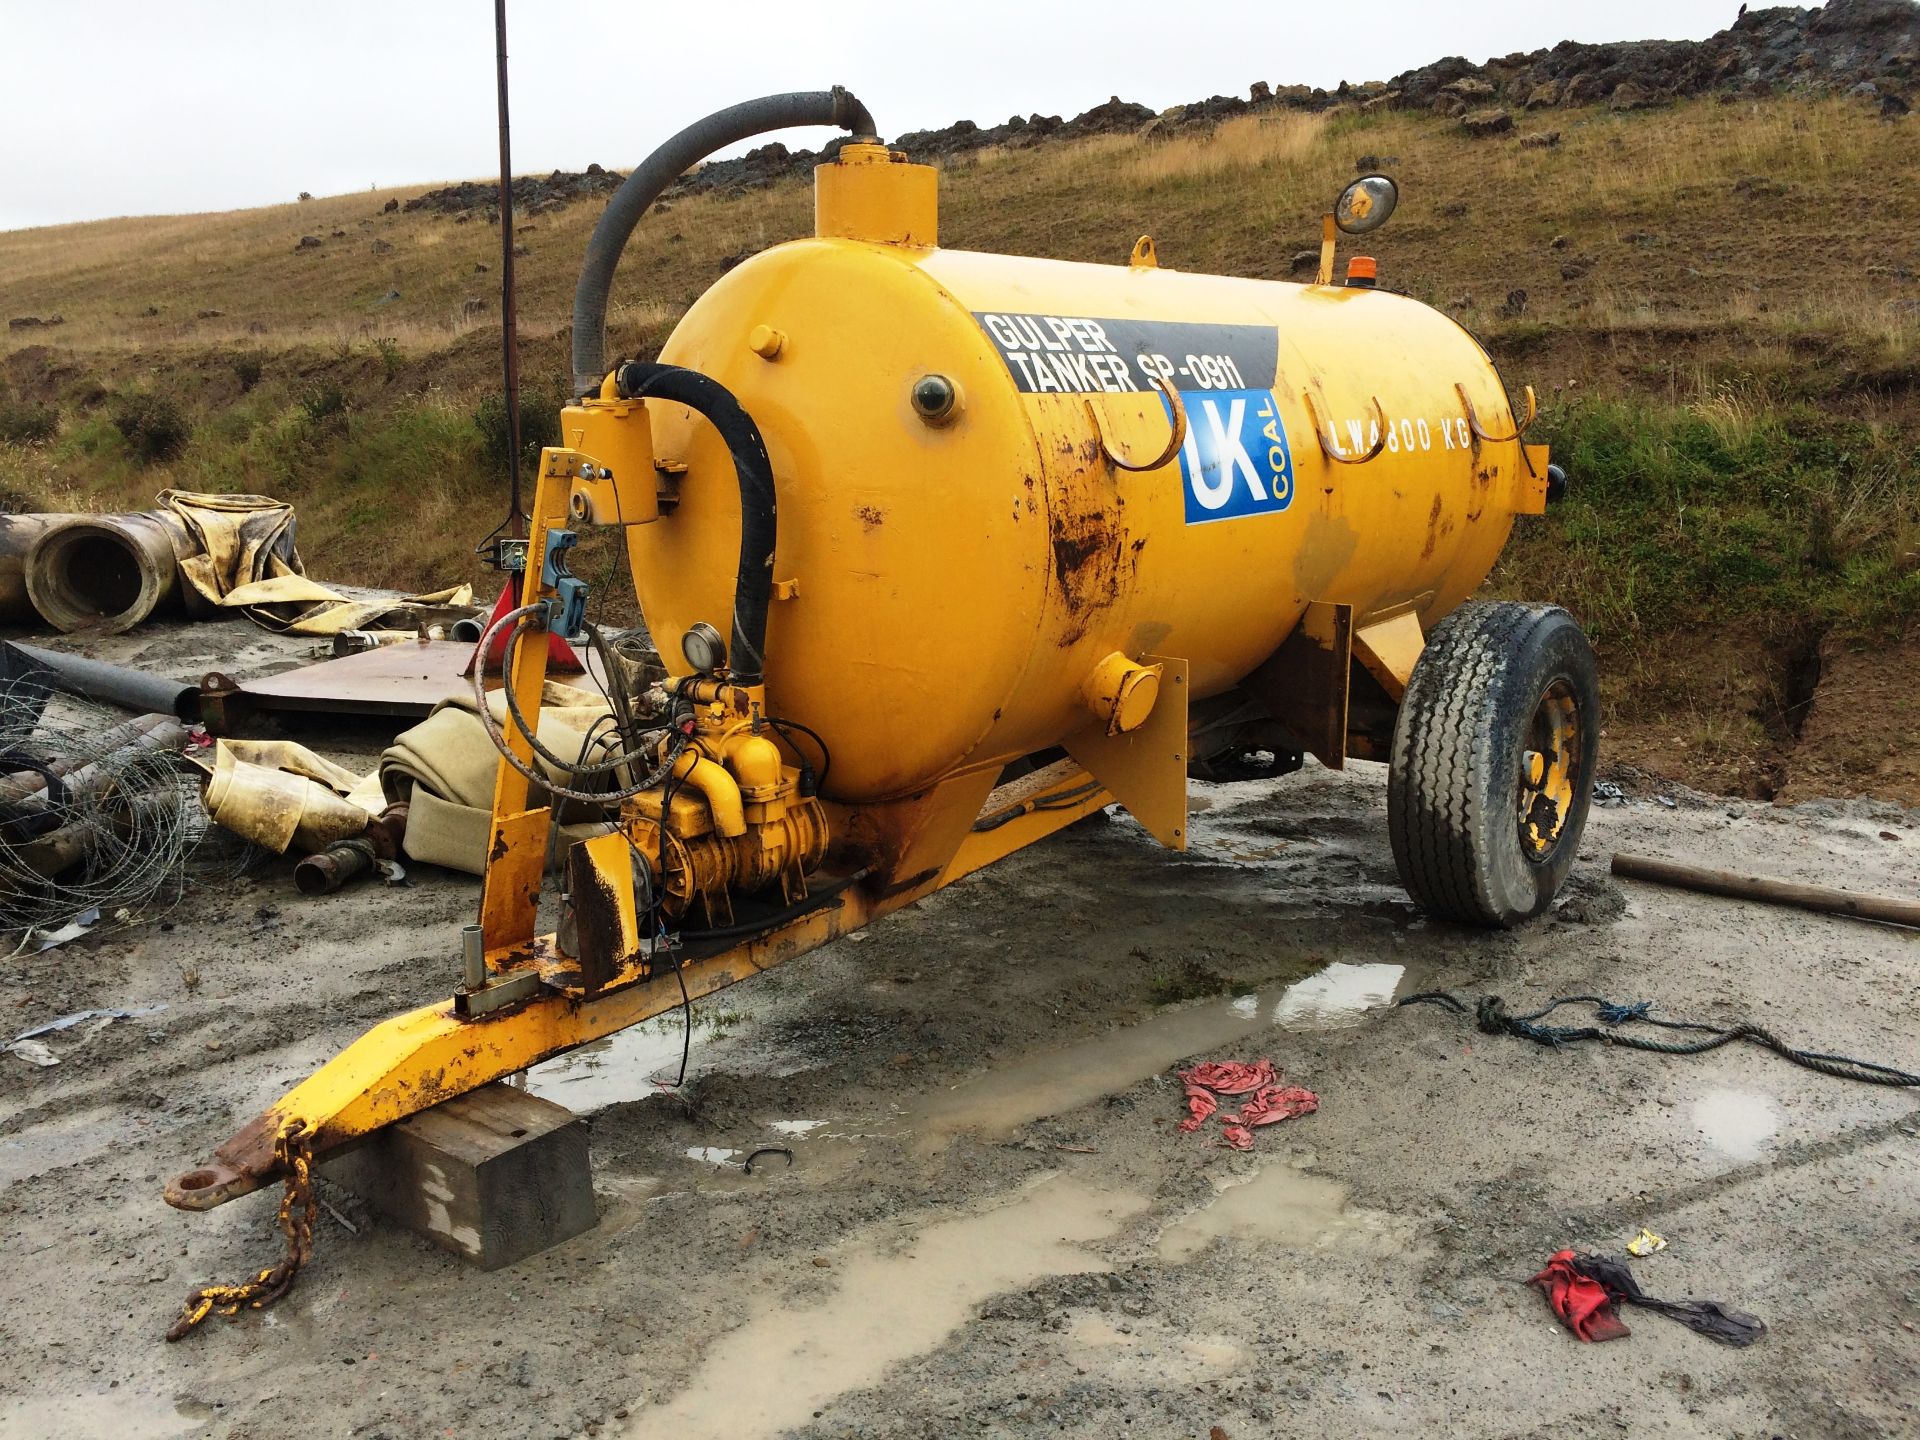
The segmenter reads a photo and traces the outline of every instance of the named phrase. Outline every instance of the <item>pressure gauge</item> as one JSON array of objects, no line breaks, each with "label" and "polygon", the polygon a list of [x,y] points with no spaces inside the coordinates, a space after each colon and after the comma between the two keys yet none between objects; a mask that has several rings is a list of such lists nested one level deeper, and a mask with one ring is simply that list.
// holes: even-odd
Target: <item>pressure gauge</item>
[{"label": "pressure gauge", "polygon": [[696,622],[683,636],[682,647],[685,658],[696,671],[706,674],[717,671],[726,665],[727,655],[725,642],[717,629],[707,622]]}]

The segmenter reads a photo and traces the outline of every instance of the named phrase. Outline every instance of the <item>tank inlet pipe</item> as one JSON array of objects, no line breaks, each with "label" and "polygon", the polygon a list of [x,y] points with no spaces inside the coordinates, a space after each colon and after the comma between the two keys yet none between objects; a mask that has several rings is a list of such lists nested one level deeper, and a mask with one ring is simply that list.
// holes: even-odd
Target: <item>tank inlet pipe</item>
[{"label": "tank inlet pipe", "polygon": [[772,571],[777,534],[775,492],[770,460],[759,428],[729,390],[708,376],[676,366],[631,362],[620,367],[614,381],[622,398],[657,398],[683,404],[704,416],[719,433],[734,463],[741,496],[742,528],[734,601],[730,665],[734,682],[745,687],[763,682],[765,638],[772,590]]}]

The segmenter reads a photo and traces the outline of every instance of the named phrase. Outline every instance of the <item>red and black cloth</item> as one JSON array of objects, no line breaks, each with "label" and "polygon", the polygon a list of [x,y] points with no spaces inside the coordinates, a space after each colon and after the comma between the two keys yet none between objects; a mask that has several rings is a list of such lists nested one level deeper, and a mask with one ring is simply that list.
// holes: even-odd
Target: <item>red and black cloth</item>
[{"label": "red and black cloth", "polygon": [[1717,1342],[1738,1347],[1749,1345],[1766,1334],[1766,1325],[1755,1317],[1713,1301],[1666,1301],[1644,1294],[1626,1263],[1609,1257],[1562,1249],[1551,1257],[1546,1268],[1527,1282],[1543,1291],[1557,1317],[1583,1342],[1599,1342],[1628,1337],[1630,1332],[1617,1313],[1620,1302],[1658,1311]]}]

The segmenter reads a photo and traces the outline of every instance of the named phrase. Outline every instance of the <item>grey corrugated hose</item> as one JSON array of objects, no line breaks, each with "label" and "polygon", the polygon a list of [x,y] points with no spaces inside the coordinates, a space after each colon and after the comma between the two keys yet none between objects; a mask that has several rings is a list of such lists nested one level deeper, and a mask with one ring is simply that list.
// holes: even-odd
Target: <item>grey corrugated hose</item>
[{"label": "grey corrugated hose", "polygon": [[596,391],[605,373],[605,320],[612,279],[620,256],[634,228],[660,195],[684,173],[720,149],[766,132],[807,125],[833,125],[860,137],[875,137],[874,121],[864,105],[842,87],[820,92],[797,92],[763,97],[720,110],[683,129],[652,152],[615,192],[591,237],[576,289],[573,315],[572,364],[575,395]]}]

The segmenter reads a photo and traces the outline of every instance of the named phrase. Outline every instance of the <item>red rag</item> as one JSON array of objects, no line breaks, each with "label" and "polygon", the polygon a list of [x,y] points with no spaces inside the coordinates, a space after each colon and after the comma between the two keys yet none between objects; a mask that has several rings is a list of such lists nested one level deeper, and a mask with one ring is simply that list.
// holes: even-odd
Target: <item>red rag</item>
[{"label": "red rag", "polygon": [[[1269,1085],[1261,1088],[1242,1103],[1236,1123],[1250,1127],[1267,1125],[1298,1116],[1314,1113],[1318,1107],[1318,1097],[1314,1092],[1298,1086]],[[1224,1117],[1231,1124],[1237,1117]]]},{"label": "red rag", "polygon": [[1185,1091],[1189,1116],[1178,1124],[1177,1129],[1183,1133],[1191,1133],[1199,1129],[1218,1108],[1218,1103],[1213,1094],[1202,1086],[1189,1084]]},{"label": "red rag", "polygon": [[1204,1062],[1190,1069],[1179,1072],[1179,1078],[1189,1086],[1199,1085],[1222,1095],[1240,1095],[1274,1084],[1276,1078],[1271,1059],[1263,1059],[1251,1065],[1238,1062]]},{"label": "red rag", "polygon": [[1618,1318],[1616,1306],[1603,1286],[1579,1273],[1572,1265],[1574,1251],[1560,1250],[1551,1256],[1546,1268],[1527,1282],[1543,1291],[1556,1315],[1581,1341],[1592,1343],[1624,1338],[1630,1334],[1628,1327]]},{"label": "red rag", "polygon": [[1223,1125],[1223,1135],[1226,1145],[1230,1148],[1241,1151],[1251,1151],[1254,1143],[1251,1131],[1241,1124],[1228,1120]]}]

